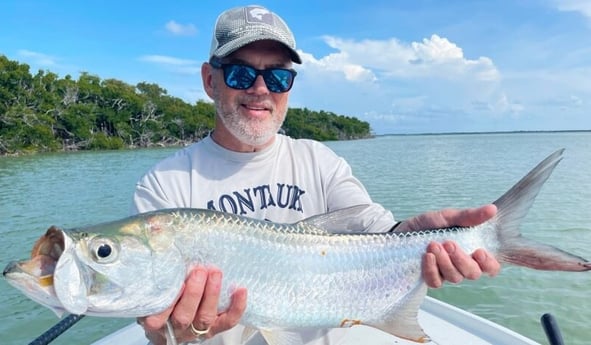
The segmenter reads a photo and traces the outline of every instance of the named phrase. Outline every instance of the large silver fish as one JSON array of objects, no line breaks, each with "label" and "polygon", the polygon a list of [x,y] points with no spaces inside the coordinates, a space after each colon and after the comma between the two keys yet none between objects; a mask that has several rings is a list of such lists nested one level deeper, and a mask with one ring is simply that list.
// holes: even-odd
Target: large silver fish
[{"label": "large silver fish", "polygon": [[174,209],[151,212],[108,223],[65,231],[52,227],[35,244],[30,260],[10,263],[4,270],[4,277],[32,299],[56,311],[99,316],[136,317],[158,313],[170,305],[176,298],[189,269],[196,264],[215,265],[224,272],[220,311],[228,306],[233,287],[246,287],[248,291],[248,307],[241,321],[249,330],[258,329],[270,344],[278,344],[280,338],[273,332],[309,328],[348,327],[359,324],[368,325],[400,337],[423,343],[429,339],[417,322],[417,312],[428,289],[421,277],[421,258],[429,241],[455,240],[467,252],[484,247],[501,262],[547,270],[586,271],[591,269],[591,262],[555,248],[524,239],[517,228],[540,189],[562,157],[561,149],[544,160],[497,201],[498,213],[493,219],[476,227],[436,229],[412,232],[356,233],[349,226],[366,206],[358,206],[310,218],[294,224],[279,224],[203,209]]}]

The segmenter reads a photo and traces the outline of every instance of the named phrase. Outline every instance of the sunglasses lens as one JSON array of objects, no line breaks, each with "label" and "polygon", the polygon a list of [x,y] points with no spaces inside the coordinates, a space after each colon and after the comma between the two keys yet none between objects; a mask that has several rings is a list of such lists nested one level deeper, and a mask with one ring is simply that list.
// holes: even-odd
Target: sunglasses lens
[{"label": "sunglasses lens", "polygon": [[256,72],[254,69],[247,66],[239,65],[226,65],[224,69],[225,81],[228,87],[241,90],[250,88],[253,84],[257,77]]},{"label": "sunglasses lens", "polygon": [[271,92],[280,93],[288,91],[291,87],[293,83],[293,76],[292,72],[286,69],[269,69],[264,72],[263,76],[267,87]]},{"label": "sunglasses lens", "polygon": [[269,91],[276,93],[281,93],[289,91],[292,87],[295,74],[293,71],[287,69],[275,68],[267,69],[259,71],[249,66],[234,64],[227,64],[222,66],[224,72],[225,82],[228,87],[235,89],[242,90],[250,88],[254,83],[258,75],[261,74]]}]

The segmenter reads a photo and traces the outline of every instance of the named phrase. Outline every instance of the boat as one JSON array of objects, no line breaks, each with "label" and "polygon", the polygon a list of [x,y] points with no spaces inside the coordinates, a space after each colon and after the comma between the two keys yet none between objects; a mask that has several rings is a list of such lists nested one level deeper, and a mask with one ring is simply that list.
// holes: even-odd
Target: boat
[{"label": "boat", "polygon": [[[541,344],[514,331],[471,313],[428,296],[423,302],[418,315],[419,322],[425,331],[432,339],[432,344],[445,345],[540,345]],[[417,343],[402,339],[366,326],[353,326],[347,339],[342,345],[377,344],[417,345]],[[147,341],[142,328],[135,322],[93,343],[92,345],[126,344],[131,345],[146,345]]]}]

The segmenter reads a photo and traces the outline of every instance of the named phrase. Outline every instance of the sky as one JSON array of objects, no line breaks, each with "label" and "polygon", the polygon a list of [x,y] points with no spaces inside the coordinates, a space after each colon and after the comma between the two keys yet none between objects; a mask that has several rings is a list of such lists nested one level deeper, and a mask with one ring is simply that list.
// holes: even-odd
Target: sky
[{"label": "sky", "polygon": [[224,10],[236,6],[259,4],[280,15],[293,31],[303,64],[294,66],[298,72],[290,97],[290,107],[329,111],[341,115],[352,116],[368,122],[375,134],[561,130],[591,130],[591,0],[500,0],[393,1],[387,0],[357,1],[264,1],[254,2],[193,0],[161,1],[104,0],[64,1],[0,0],[0,54],[30,66],[32,75],[41,69],[76,78],[84,72],[106,79],[113,78],[134,85],[140,82],[157,83],[171,95],[191,103],[208,99],[202,88],[200,66],[208,57],[213,26],[218,15]]}]

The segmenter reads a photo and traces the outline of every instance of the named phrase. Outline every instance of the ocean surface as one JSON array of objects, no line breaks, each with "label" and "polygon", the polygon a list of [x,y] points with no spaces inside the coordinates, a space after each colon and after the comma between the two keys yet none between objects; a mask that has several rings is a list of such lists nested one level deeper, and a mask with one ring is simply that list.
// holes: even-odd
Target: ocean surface
[{"label": "ocean surface", "polygon": [[[557,132],[553,133],[519,133],[385,136],[364,140],[326,143],[336,152],[347,159],[374,199],[393,211],[398,220],[426,211],[450,207],[458,208],[478,206],[495,200],[545,157],[559,148],[566,148],[563,160],[545,185],[521,227],[524,236],[557,246],[591,260],[591,132]],[[26,258],[34,242],[51,225],[68,228],[117,219],[128,215],[135,181],[153,164],[177,149],[163,149],[55,154],[0,158],[0,264],[3,268],[10,260]],[[508,327],[544,344],[548,343],[538,320],[545,313],[552,313],[556,318],[567,345],[591,344],[591,273],[540,272],[522,268],[505,266],[497,277],[446,285],[440,289],[429,291],[430,295]],[[56,323],[58,319],[51,311],[30,301],[0,278],[0,344],[27,344]],[[108,319],[87,316],[51,344],[88,344],[133,321],[128,319]]]}]

